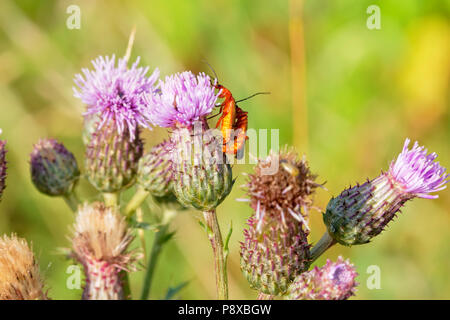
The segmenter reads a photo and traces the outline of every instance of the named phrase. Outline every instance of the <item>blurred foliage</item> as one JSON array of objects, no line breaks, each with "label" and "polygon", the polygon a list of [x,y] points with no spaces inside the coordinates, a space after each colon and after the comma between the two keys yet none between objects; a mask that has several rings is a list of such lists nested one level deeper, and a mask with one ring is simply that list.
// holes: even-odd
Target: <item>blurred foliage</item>
[{"label": "blurred foliage", "polygon": [[[133,56],[141,56],[144,64],[161,69],[162,76],[187,69],[210,72],[202,60],[206,59],[215,69],[221,82],[239,99],[257,91],[270,91],[271,95],[258,97],[242,103],[241,107],[248,111],[251,128],[280,128],[280,144],[292,144],[296,141],[308,141],[298,151],[307,155],[312,168],[326,184],[329,191],[318,191],[317,205],[324,208],[332,195],[336,195],[347,185],[376,176],[400,150],[406,136],[415,139],[439,154],[441,164],[450,166],[449,138],[450,0],[299,1],[303,11],[302,27],[304,40],[305,82],[306,90],[292,86],[292,48],[297,45],[297,39],[289,37],[289,28],[293,15],[289,1],[230,0],[204,1],[199,0],[131,1],[65,1],[3,0],[0,13],[0,126],[3,130],[2,139],[8,139],[9,182],[0,207],[0,233],[16,232],[32,242],[53,298],[79,299],[80,291],[66,289],[66,267],[72,263],[57,254],[58,248],[68,246],[67,236],[73,216],[62,200],[49,198],[36,192],[29,178],[28,158],[33,144],[41,137],[52,136],[63,142],[83,162],[83,146],[80,135],[83,104],[72,96],[73,75],[98,55],[124,54],[130,30],[136,24],[137,32]],[[356,298],[385,299],[412,298],[450,299],[450,237],[450,193],[445,189],[438,200],[417,200],[407,204],[403,214],[372,244],[350,248],[335,246],[325,255],[333,259],[340,255],[350,258],[358,267],[360,287]],[[176,295],[184,299],[215,298],[212,256],[205,234],[195,219],[200,214],[193,212],[182,212],[173,226],[177,233],[162,254],[151,294],[151,298],[164,298],[169,288],[174,288],[186,281],[190,283]],[[224,233],[233,220],[234,231],[230,241],[229,273],[230,296],[235,299],[256,297],[239,271],[239,244],[246,218],[252,213],[248,205],[234,201],[244,193],[239,187],[246,179],[241,173],[251,171],[251,165],[236,165],[237,186],[218,211]],[[81,30],[70,30],[66,27],[67,7],[75,3],[81,7]],[[366,27],[367,7],[377,3],[381,9],[381,30],[370,30]],[[381,268],[381,290],[369,290],[366,285],[370,264]],[[311,212],[312,242],[316,242],[324,230],[320,212]],[[299,91],[305,99],[306,121],[295,117],[293,93]],[[159,129],[145,133],[148,146],[158,143],[168,133]],[[131,276],[134,297],[138,297],[144,272],[137,272]],[[88,183],[81,183],[79,192],[84,199],[91,201],[97,197]],[[304,131],[293,130],[300,123],[308,123]],[[153,240],[153,231],[147,231],[148,242]],[[303,132],[303,137],[295,137],[293,132]],[[317,264],[324,264],[325,256]]]}]

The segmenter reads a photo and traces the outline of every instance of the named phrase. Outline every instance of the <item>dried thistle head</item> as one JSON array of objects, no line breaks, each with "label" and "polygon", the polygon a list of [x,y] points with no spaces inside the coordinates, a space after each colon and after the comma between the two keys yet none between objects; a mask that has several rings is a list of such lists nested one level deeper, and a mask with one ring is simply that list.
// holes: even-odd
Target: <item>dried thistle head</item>
[{"label": "dried thistle head", "polygon": [[107,207],[102,203],[95,203],[91,205],[86,204],[79,209],[74,228],[74,234],[72,242],[75,258],[84,266],[86,277],[86,285],[83,295],[83,299],[91,299],[110,300],[123,298],[123,290],[119,272],[123,270],[128,271],[132,268],[136,257],[133,253],[128,251],[128,247],[133,239],[131,232],[128,227],[124,217],[112,207]]},{"label": "dried thistle head", "polygon": [[[297,153],[290,149],[284,148],[280,153],[272,153],[265,159],[260,160],[255,167],[255,173],[249,174],[249,178],[246,185],[247,193],[250,197],[250,205],[256,212],[256,217],[261,223],[265,216],[269,215],[285,225],[287,220],[293,218],[298,221],[303,223],[306,228],[308,228],[306,220],[309,208],[313,206],[312,196],[316,188],[322,185],[315,182],[317,175],[312,174],[305,158],[299,159]],[[267,168],[273,165],[273,161],[278,161],[278,170],[272,174],[266,174]]]},{"label": "dried thistle head", "polygon": [[112,264],[125,268],[132,260],[131,256],[127,251],[128,246],[133,239],[132,235],[123,216],[113,208],[105,206],[103,203],[98,202],[93,204],[86,204],[79,209],[74,228],[73,247],[75,252],[78,257],[89,255],[92,259],[106,261]]},{"label": "dried thistle head", "polygon": [[0,300],[44,300],[48,299],[44,290],[44,284],[41,278],[38,264],[31,249],[25,240],[20,238],[13,234],[11,237],[6,236],[0,237]]}]

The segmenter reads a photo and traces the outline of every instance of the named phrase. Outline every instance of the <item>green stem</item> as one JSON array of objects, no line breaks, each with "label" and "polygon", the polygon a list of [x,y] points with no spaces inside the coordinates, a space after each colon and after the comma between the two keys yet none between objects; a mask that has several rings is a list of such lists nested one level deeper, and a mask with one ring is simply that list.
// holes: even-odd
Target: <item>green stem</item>
[{"label": "green stem", "polygon": [[116,206],[118,205],[119,195],[118,193],[103,193],[104,200],[106,205],[110,207]]},{"label": "green stem", "polygon": [[327,230],[322,237],[316,245],[311,249],[310,256],[310,263],[311,263],[318,259],[324,252],[335,244],[337,243],[329,234]]},{"label": "green stem", "polygon": [[80,202],[79,200],[74,193],[75,192],[72,192],[64,196],[63,197],[63,198],[72,211],[76,213],[78,209]]},{"label": "green stem", "polygon": [[158,259],[159,256],[164,243],[163,240],[167,233],[169,228],[168,224],[162,225],[156,233],[150,256],[148,262],[147,268],[144,281],[144,284],[141,296],[141,300],[147,300],[149,295],[153,277]]},{"label": "green stem", "polygon": [[157,232],[156,232],[154,241],[152,247],[147,266],[142,293],[141,294],[141,300],[146,300],[148,299],[157,262],[164,244],[167,243],[167,236],[169,229],[170,223],[176,214],[176,211],[172,210],[165,209],[161,221],[161,225]]},{"label": "green stem", "polygon": [[141,205],[149,195],[149,192],[145,190],[142,188],[138,188],[136,192],[133,196],[132,198],[127,205],[124,212],[127,217],[130,218],[132,214],[136,211],[136,209],[140,207]]},{"label": "green stem", "polygon": [[[141,228],[138,229],[138,234],[140,239],[144,257],[143,257],[146,262],[147,259],[147,254],[145,237],[145,233],[143,229]],[[138,208],[136,211],[136,220],[138,223],[142,223],[143,221],[143,213],[141,208]]]},{"label": "green stem", "polygon": [[219,300],[228,300],[228,292],[227,271],[224,250],[223,242],[221,233],[215,209],[208,211],[204,211],[203,213],[207,228],[208,237],[210,241],[213,250],[215,265],[216,284],[217,292],[217,296]]}]

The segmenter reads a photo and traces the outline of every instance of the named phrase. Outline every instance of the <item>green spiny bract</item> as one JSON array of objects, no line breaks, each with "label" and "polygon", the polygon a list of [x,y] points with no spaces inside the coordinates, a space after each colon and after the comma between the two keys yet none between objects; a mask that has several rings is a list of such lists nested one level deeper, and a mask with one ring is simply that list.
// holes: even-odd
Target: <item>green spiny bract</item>
[{"label": "green spiny bract", "polygon": [[251,287],[263,293],[273,295],[281,295],[285,293],[289,285],[297,275],[304,271],[308,268],[309,256],[309,246],[307,240],[307,234],[302,228],[302,224],[294,220],[290,220],[286,226],[273,219],[263,224],[262,228],[258,228],[258,219],[252,216],[248,221],[248,229],[244,229],[244,242],[241,242],[241,270],[249,282]]},{"label": "green spiny bract", "polygon": [[6,158],[6,151],[5,144],[6,146],[6,141],[4,141],[0,140],[0,200],[1,202],[3,192],[6,186],[5,179],[6,181],[6,172],[7,168],[6,163],[7,165]]},{"label": "green spiny bract", "polygon": [[391,182],[387,174],[383,174],[372,181],[368,181],[362,185],[358,185],[343,191],[338,197],[331,199],[327,206],[323,219],[329,233],[338,243],[349,246],[368,243],[374,237],[383,231],[385,227],[394,217],[404,203],[412,197],[403,192]]},{"label": "green spiny bract", "polygon": [[171,153],[173,148],[170,141],[165,141],[155,146],[146,154],[140,159],[138,167],[137,178],[137,184],[154,196],[157,197],[164,197],[169,195],[173,190],[173,174]]},{"label": "green spiny bract", "polygon": [[347,260],[345,262],[340,256],[336,263],[328,260],[324,267],[319,268],[317,267],[309,271],[298,275],[289,287],[285,299],[290,300],[345,300],[354,295],[357,284],[355,280],[357,274],[353,265]]},{"label": "green spiny bract", "polygon": [[31,156],[30,164],[32,181],[38,190],[43,193],[52,196],[63,196],[71,193],[79,179],[80,173],[76,160],[73,154],[64,147],[64,145],[59,143],[53,139],[41,139],[34,147]]},{"label": "green spiny bract", "polygon": [[174,152],[172,155],[174,170],[174,192],[178,200],[183,206],[205,211],[213,210],[224,200],[231,190],[233,185],[232,170],[230,165],[226,161],[226,157],[223,153],[220,141],[207,132],[203,134],[196,134],[186,129],[177,129],[171,138],[175,145]]},{"label": "green spiny bract", "polygon": [[134,139],[130,140],[130,134],[127,128],[119,135],[114,121],[111,121],[104,124],[93,133],[86,149],[86,171],[89,182],[101,192],[106,193],[112,193],[120,191],[128,187],[134,182],[138,166],[138,162],[142,155],[143,151],[143,144],[139,136],[139,129],[137,129],[134,135]]}]

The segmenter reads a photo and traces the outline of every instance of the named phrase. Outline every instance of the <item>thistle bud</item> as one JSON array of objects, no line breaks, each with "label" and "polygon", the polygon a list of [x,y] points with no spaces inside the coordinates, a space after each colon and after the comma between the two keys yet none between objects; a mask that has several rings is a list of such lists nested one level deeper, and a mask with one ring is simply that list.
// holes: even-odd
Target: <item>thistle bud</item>
[{"label": "thistle bud", "polygon": [[340,256],[336,263],[328,260],[324,267],[319,268],[317,267],[309,271],[298,275],[290,286],[284,299],[293,300],[345,300],[355,294],[357,284],[355,280],[356,276],[358,275],[353,266],[348,260],[345,262]]},{"label": "thistle bud", "polygon": [[361,185],[357,185],[344,191],[337,197],[330,200],[323,218],[331,237],[339,243],[348,246],[367,243],[374,237],[381,233],[385,227],[396,215],[404,204],[415,197],[428,198],[437,198],[437,195],[430,195],[430,193],[445,189],[448,177],[445,173],[446,169],[440,166],[438,162],[433,162],[438,155],[434,153],[427,155],[427,150],[415,143],[412,149],[408,150],[409,139],[406,139],[402,153],[398,157],[396,161],[391,163],[389,170],[378,177]]},{"label": "thistle bud", "polygon": [[203,133],[193,132],[187,129],[178,129],[173,133],[172,138],[175,147],[172,155],[174,170],[174,192],[179,202],[186,207],[191,207],[203,211],[209,211],[215,209],[226,197],[230,192],[233,185],[232,170],[230,165],[226,161],[226,157],[222,152],[220,140],[213,136],[211,132],[207,131]]},{"label": "thistle bud", "polygon": [[20,238],[13,234],[10,238],[6,236],[0,237],[0,300],[44,300],[48,299],[44,290],[44,284],[41,278],[38,264],[35,259],[34,255],[32,251],[25,240]]},{"label": "thistle bud", "polygon": [[6,141],[4,141],[0,140],[0,200],[1,202],[2,195],[4,190],[6,186],[5,179],[6,181],[6,168],[7,170],[6,163],[6,151],[5,144],[6,146]]},{"label": "thistle bud", "polygon": [[73,154],[64,147],[64,145],[59,143],[53,139],[42,139],[35,145],[31,155],[31,177],[34,184],[39,191],[50,196],[63,196],[71,193],[79,179],[80,173],[76,160]]},{"label": "thistle bud", "polygon": [[123,287],[120,271],[130,268],[135,259],[132,253],[126,251],[133,238],[124,217],[118,212],[114,208],[108,207],[101,203],[95,203],[91,205],[86,204],[79,209],[74,226],[74,235],[72,241],[74,256],[83,266],[86,277],[86,282],[83,294],[83,300],[118,300],[124,298]]},{"label": "thistle bud", "polygon": [[244,230],[244,242],[241,242],[241,269],[244,275],[249,282],[251,287],[263,293],[273,295],[281,295],[285,293],[292,280],[300,273],[308,268],[309,256],[309,246],[307,240],[307,233],[302,229],[302,225],[296,221],[289,221],[285,227],[272,218],[270,222],[265,221],[262,228],[258,229],[258,219],[251,217],[248,221],[248,228]]},{"label": "thistle bud", "polygon": [[154,147],[145,155],[140,159],[138,168],[137,179],[137,184],[156,197],[163,197],[169,195],[173,189],[173,179],[172,158],[171,156],[173,147],[170,141],[164,141]]},{"label": "thistle bud", "polygon": [[87,177],[91,184],[101,192],[106,193],[112,193],[120,191],[130,186],[134,181],[138,166],[138,162],[142,155],[143,151],[143,143],[139,136],[139,129],[131,136],[135,137],[131,139],[129,130],[126,127],[120,134],[117,128],[115,122],[111,121],[98,127],[92,135],[86,150],[86,169]]}]

